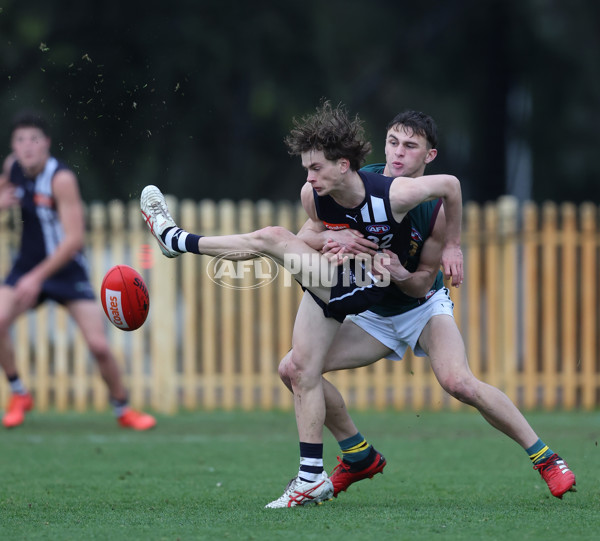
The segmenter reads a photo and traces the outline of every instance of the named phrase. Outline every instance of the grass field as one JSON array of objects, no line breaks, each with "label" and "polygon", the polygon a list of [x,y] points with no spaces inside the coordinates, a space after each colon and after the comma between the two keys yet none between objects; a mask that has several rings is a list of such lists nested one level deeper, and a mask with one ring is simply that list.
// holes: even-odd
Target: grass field
[{"label": "grass field", "polygon": [[[298,444],[292,412],[242,412],[184,413],[171,417],[159,417],[159,426],[149,433],[136,433],[120,429],[109,414],[30,414],[24,426],[0,433],[0,540],[270,540],[417,540],[426,539],[469,540],[513,539],[517,540],[596,539],[600,531],[600,413],[532,413],[527,416],[540,436],[567,460],[578,478],[578,493],[568,493],[562,501],[552,497],[520,447],[488,426],[477,414],[465,411],[453,413],[355,413],[355,419],[363,434],[388,458],[385,474],[353,485],[348,492],[321,506],[279,510],[265,510],[263,505],[279,496],[298,466]],[[325,441],[325,460],[328,471],[336,464],[337,444],[329,435]]]}]

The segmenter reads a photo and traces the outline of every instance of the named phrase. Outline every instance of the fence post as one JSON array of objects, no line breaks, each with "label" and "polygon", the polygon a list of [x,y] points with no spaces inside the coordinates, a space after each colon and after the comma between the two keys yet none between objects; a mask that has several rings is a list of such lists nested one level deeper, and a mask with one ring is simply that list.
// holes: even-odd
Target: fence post
[{"label": "fence post", "polygon": [[559,350],[557,341],[558,331],[558,313],[557,306],[558,292],[557,269],[557,208],[554,202],[545,202],[542,208],[542,285],[540,303],[541,301],[541,329],[543,338],[541,343],[542,379],[544,384],[543,395],[543,404],[545,408],[552,408],[556,406],[557,390],[557,366],[556,357]]},{"label": "fence post", "polygon": [[[274,283],[258,290],[259,297],[258,326],[258,348],[259,380],[261,384],[261,408],[267,410],[271,408],[273,403],[273,390],[279,379],[276,375],[278,366],[276,357],[275,342],[272,329],[276,328],[275,311]],[[273,205],[270,201],[262,200],[257,203],[258,228],[262,228],[273,224],[275,219]],[[283,273],[283,268],[278,270]]]},{"label": "fence post", "polygon": [[562,405],[565,409],[572,410],[576,404],[576,367],[577,359],[576,354],[578,341],[577,336],[576,287],[577,283],[576,262],[577,241],[576,222],[576,206],[571,203],[565,203],[561,206],[562,224],[561,229],[562,235],[559,241],[561,248],[561,257],[558,271],[561,285],[560,289],[562,296],[560,319],[560,326],[562,347],[559,362],[562,374],[561,383],[562,391]]},{"label": "fence post", "polygon": [[[125,367],[129,367],[127,380],[130,402],[134,407],[141,408],[145,406],[146,396],[151,387],[150,379],[151,375],[150,361],[145,345],[150,341],[150,326],[149,322],[152,318],[154,292],[149,289],[150,307],[147,323],[139,329],[134,332],[126,334],[125,338],[129,340],[130,344],[129,358],[119,359]],[[130,263],[142,276],[148,287],[150,287],[150,275],[154,262],[154,253],[150,242],[154,243],[140,212],[138,198],[130,201],[128,205],[128,226],[126,230],[126,243],[129,247]]]},{"label": "fence post", "polygon": [[[198,376],[197,361],[199,350],[199,343],[201,339],[199,323],[198,282],[198,275],[203,256],[189,255],[181,258],[182,321],[182,327],[184,331],[184,338],[181,345],[182,355],[182,369],[179,380],[181,384],[183,394],[182,398],[183,406],[187,409],[192,409],[198,405],[196,394],[198,386]],[[197,233],[199,230],[196,210],[196,206],[192,201],[186,200],[181,203],[181,227],[188,232]]]},{"label": "fence post", "polygon": [[582,404],[585,410],[592,410],[596,405],[596,397],[598,385],[598,376],[596,372],[597,356],[596,342],[598,321],[597,316],[597,306],[596,302],[598,273],[597,260],[597,208],[591,203],[584,203],[581,207],[581,228],[582,232],[581,255],[581,286],[580,291],[581,313],[581,358]]},{"label": "fence post", "polygon": [[[262,390],[262,394],[268,392],[261,384],[260,380],[257,376],[255,367],[256,343],[256,328],[261,324],[257,316],[258,312],[258,304],[257,295],[264,293],[249,287],[253,278],[245,272],[242,283],[244,289],[237,291],[239,298],[239,308],[238,313],[240,320],[240,325],[238,341],[239,345],[240,378],[241,394],[241,405],[244,410],[251,410],[255,406],[254,399],[255,388]],[[239,202],[239,230],[243,232],[249,232],[255,229],[254,213],[255,207],[252,202],[247,200]],[[271,284],[265,287],[272,287]]]},{"label": "fence post", "polygon": [[[237,339],[236,322],[235,292],[230,288],[220,287],[219,292],[221,298],[220,307],[221,316],[220,321],[222,381],[222,406],[228,410],[233,408],[235,404],[235,357],[236,353],[235,344]],[[233,202],[229,200],[219,202],[220,235],[227,235],[236,233],[235,219],[236,209]]]},{"label": "fence post", "polygon": [[500,267],[498,218],[498,210],[496,205],[489,203],[484,206],[485,238],[484,254],[485,258],[485,287],[483,293],[485,304],[484,316],[486,324],[486,375],[483,380],[496,387],[500,387],[498,366],[501,353],[500,348],[500,328],[501,318],[499,312],[499,308],[502,302],[499,271]]},{"label": "fence post", "polygon": [[[482,338],[484,330],[482,323],[482,249],[481,232],[482,228],[480,207],[474,203],[469,203],[465,206],[466,226],[465,237],[466,249],[464,294],[467,298],[461,315],[466,315],[466,325],[462,325],[459,317],[457,323],[462,332],[465,343],[467,356],[471,369],[476,377],[483,378]],[[456,402],[454,410],[461,404]]]},{"label": "fence post", "polygon": [[[153,408],[164,413],[174,413],[176,409],[176,378],[178,349],[177,345],[182,339],[179,328],[177,324],[180,289],[177,284],[177,271],[180,264],[179,259],[175,260],[166,258],[162,255],[156,242],[152,242],[155,264],[150,275],[150,282],[149,289],[152,293],[151,304],[152,317],[149,322],[150,330],[150,367],[152,384],[151,403]],[[177,201],[170,196],[166,196],[168,207],[177,221],[178,209]]]},{"label": "fence post", "polygon": [[499,218],[499,228],[501,244],[501,270],[499,287],[501,295],[501,329],[499,349],[501,353],[500,360],[502,364],[503,382],[504,391],[511,399],[516,400],[517,390],[518,362],[519,350],[517,340],[517,327],[519,323],[519,312],[516,300],[519,286],[517,271],[517,237],[518,201],[516,197],[510,196],[505,196],[500,198],[498,202]]},{"label": "fence post", "polygon": [[[206,272],[206,256],[202,262],[202,270],[200,274],[201,335],[201,359],[204,407],[211,410],[217,406],[217,345],[218,341],[217,328],[217,323],[220,311],[217,305],[217,285],[211,281]],[[200,230],[203,234],[210,235],[218,234],[217,223],[217,207],[213,201],[206,200],[199,203],[198,209],[200,220]]]},{"label": "fence post", "polygon": [[523,317],[524,321],[523,346],[523,371],[524,375],[523,388],[523,406],[527,409],[532,409],[538,405],[538,368],[539,350],[538,345],[539,325],[538,304],[540,285],[538,248],[539,250],[538,215],[537,206],[532,202],[526,202],[523,208],[523,234],[522,238],[523,252]]}]

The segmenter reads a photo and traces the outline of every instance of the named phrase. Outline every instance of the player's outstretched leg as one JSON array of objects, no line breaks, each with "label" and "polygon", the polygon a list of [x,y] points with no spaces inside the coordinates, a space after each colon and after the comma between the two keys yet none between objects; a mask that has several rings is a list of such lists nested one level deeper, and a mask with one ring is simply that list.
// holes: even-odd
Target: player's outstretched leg
[{"label": "player's outstretched leg", "polygon": [[314,482],[303,481],[297,477],[293,478],[288,484],[282,496],[266,505],[265,508],[283,508],[313,504],[320,504],[325,501],[332,499],[334,491],[333,485],[326,472],[322,472],[321,477]]},{"label": "player's outstretched leg", "polygon": [[163,240],[162,236],[169,228],[176,228],[176,224],[169,212],[164,196],[156,186],[148,185],[143,190],[141,194],[140,201],[141,211],[148,226],[152,234],[157,241],[163,254],[169,258],[175,258],[181,254],[174,250]]},{"label": "player's outstretched leg", "polygon": [[539,471],[541,476],[547,484],[553,496],[561,499],[566,492],[576,492],[576,481],[574,473],[570,470],[567,463],[558,455],[554,453],[546,460],[535,465],[534,468]]}]

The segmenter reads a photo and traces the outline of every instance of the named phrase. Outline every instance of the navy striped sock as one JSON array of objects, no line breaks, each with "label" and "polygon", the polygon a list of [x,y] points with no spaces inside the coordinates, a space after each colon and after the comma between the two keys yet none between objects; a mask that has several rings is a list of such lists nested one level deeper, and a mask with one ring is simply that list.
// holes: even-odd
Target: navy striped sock
[{"label": "navy striped sock", "polygon": [[300,442],[300,466],[298,475],[299,479],[308,482],[315,482],[324,470],[323,465],[323,443],[312,443]]},{"label": "navy striped sock", "polygon": [[175,226],[167,229],[162,233],[161,238],[165,244],[177,252],[184,253],[188,252],[197,254],[201,253],[198,248],[198,241],[201,237],[201,236],[189,233],[180,228]]}]

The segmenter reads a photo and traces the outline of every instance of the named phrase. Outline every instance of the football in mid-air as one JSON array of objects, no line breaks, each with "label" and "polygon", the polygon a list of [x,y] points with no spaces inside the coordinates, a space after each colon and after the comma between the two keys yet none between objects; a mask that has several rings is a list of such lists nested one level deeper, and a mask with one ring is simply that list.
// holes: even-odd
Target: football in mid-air
[{"label": "football in mid-air", "polygon": [[125,265],[115,265],[107,272],[101,284],[101,300],[104,311],[113,325],[124,331],[132,331],[141,327],[146,320],[149,310],[149,293],[142,276],[132,267]]}]

